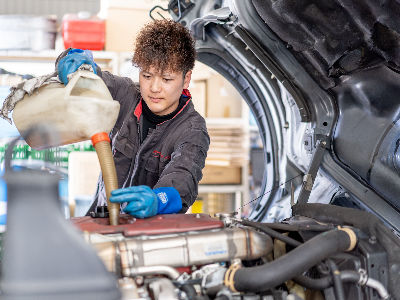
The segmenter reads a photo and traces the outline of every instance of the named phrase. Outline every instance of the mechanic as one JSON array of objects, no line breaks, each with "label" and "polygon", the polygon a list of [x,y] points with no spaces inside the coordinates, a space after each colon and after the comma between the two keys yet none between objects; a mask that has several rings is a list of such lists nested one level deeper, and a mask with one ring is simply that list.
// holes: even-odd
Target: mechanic
[{"label": "mechanic", "polygon": [[[132,61],[133,65],[139,68],[139,84],[135,83],[129,78],[116,76],[100,69],[94,61],[90,51],[78,49],[67,49],[57,58],[56,65],[59,78],[64,84],[68,84],[68,76],[85,64],[91,66],[94,72],[103,79],[113,98],[120,103],[120,112],[115,125],[110,134],[114,159],[116,167],[119,189],[112,191],[110,201],[116,203],[121,203],[121,211],[138,218],[145,218],[160,214],[186,212],[196,199],[198,191],[198,183],[201,179],[210,142],[204,119],[194,108],[188,88],[196,55],[193,38],[184,26],[171,20],[157,20],[145,25],[137,36]],[[100,173],[95,197],[88,214],[97,207],[107,205],[104,183]]]}]

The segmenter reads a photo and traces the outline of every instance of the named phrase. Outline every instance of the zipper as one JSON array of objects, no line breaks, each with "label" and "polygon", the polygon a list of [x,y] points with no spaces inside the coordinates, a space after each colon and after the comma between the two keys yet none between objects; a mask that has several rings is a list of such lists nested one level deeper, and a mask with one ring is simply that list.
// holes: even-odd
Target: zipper
[{"label": "zipper", "polygon": [[[139,158],[141,155],[141,153],[145,147],[144,146],[149,143],[149,141],[152,139],[150,138],[154,133],[153,131],[150,136],[148,135],[143,143],[141,142],[139,146],[139,148],[136,154],[134,162],[134,167],[130,176],[127,177],[130,178],[129,186],[133,186],[132,185],[133,178],[134,178],[138,168],[138,162]],[[138,129],[138,133],[140,136],[140,132],[139,123],[137,123]],[[141,141],[141,138],[140,139]]]},{"label": "zipper", "polygon": [[[142,140],[141,136],[140,131],[139,121],[137,121],[137,132],[139,141],[139,145],[138,150],[134,159],[135,160],[131,160],[131,161],[128,173],[124,181],[122,188],[128,187],[127,186],[127,184],[130,177],[130,181],[129,186],[131,186],[133,175],[136,169],[135,166],[137,165],[138,157],[139,157],[138,155],[142,147]],[[132,173],[132,176],[129,175]],[[133,170],[132,172],[132,168],[134,168]]]},{"label": "zipper", "polygon": [[140,129],[139,122],[137,122],[137,131],[139,139],[139,144],[140,142],[139,147],[140,147],[143,142],[141,132],[140,134]]}]

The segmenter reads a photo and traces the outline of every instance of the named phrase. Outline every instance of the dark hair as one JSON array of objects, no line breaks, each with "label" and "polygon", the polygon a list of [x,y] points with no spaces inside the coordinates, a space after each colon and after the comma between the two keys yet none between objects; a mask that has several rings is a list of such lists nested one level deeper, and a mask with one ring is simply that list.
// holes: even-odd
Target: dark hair
[{"label": "dark hair", "polygon": [[182,71],[184,75],[188,71],[193,69],[196,57],[195,42],[190,33],[183,25],[172,20],[157,20],[149,23],[144,26],[136,38],[134,54],[132,60],[133,64],[143,70],[148,69],[153,66],[161,71],[169,70],[174,71]]}]

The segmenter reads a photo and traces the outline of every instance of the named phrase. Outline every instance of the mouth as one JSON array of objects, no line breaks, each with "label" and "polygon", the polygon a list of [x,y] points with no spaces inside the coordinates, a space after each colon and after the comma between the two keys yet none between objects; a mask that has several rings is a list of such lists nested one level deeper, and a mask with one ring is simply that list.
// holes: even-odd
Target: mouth
[{"label": "mouth", "polygon": [[158,103],[162,101],[164,99],[162,98],[153,97],[149,96],[150,101],[154,103]]}]

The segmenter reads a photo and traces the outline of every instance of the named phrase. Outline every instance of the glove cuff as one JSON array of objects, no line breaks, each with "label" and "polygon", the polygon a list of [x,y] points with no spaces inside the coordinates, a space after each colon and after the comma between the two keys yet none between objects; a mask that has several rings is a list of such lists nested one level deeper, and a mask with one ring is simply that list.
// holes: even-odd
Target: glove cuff
[{"label": "glove cuff", "polygon": [[157,214],[170,214],[179,212],[182,208],[182,203],[181,198],[178,191],[173,187],[159,187],[161,188],[153,189],[153,192],[157,195],[158,205],[158,209]]}]

